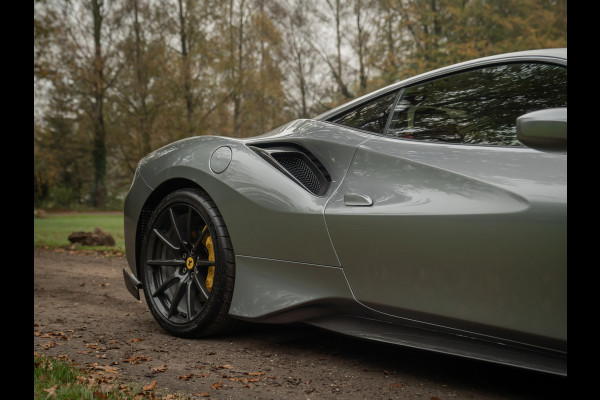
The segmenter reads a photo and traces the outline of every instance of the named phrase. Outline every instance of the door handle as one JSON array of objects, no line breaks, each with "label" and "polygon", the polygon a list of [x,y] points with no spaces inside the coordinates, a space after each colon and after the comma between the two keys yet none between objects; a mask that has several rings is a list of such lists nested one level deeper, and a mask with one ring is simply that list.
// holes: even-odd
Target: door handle
[{"label": "door handle", "polygon": [[371,197],[367,195],[361,194],[345,194],[344,197],[344,201],[345,205],[350,206],[370,206],[374,203]]}]

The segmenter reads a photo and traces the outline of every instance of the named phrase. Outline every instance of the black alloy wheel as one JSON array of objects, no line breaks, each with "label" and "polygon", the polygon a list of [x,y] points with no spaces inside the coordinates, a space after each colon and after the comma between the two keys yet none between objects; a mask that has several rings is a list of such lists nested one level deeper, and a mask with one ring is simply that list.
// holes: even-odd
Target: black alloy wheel
[{"label": "black alloy wheel", "polygon": [[235,268],[233,250],[227,230],[217,207],[207,194],[197,189],[185,189],[171,193],[159,203],[150,220],[148,232],[144,240],[141,257],[142,281],[147,304],[157,322],[171,334],[183,337],[196,337],[217,334],[230,327],[233,320],[227,315],[233,292]]}]

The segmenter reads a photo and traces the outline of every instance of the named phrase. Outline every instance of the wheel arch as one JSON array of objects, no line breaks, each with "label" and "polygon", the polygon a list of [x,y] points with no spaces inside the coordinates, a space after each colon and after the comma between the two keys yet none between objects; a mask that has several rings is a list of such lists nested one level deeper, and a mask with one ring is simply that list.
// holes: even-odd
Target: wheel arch
[{"label": "wheel arch", "polygon": [[173,178],[163,182],[153,190],[146,200],[141,210],[136,227],[135,244],[136,276],[140,277],[140,255],[142,244],[147,233],[146,229],[149,221],[154,211],[160,202],[168,195],[178,190],[189,188],[202,190],[206,195],[212,198],[208,192],[196,182],[192,180],[184,178]]}]

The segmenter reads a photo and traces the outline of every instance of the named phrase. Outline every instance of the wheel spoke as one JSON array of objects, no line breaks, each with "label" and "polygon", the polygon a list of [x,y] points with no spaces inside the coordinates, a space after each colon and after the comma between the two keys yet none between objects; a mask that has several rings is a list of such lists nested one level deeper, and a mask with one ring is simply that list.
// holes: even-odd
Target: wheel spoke
[{"label": "wheel spoke", "polygon": [[188,207],[188,213],[186,223],[186,234],[187,244],[192,243],[191,232],[192,209],[191,207],[190,207]]},{"label": "wheel spoke", "polygon": [[192,250],[193,253],[196,253],[197,249],[199,245],[205,237],[205,236],[209,235],[209,230],[207,225],[205,225],[205,227],[203,231],[197,240],[194,244]]},{"label": "wheel spoke", "polygon": [[156,297],[164,293],[164,291],[176,281],[180,279],[178,273],[174,273],[166,279],[156,290],[151,296]]},{"label": "wheel spoke", "polygon": [[186,262],[183,260],[171,259],[173,260],[151,260],[147,261],[147,264],[151,266],[185,266]]},{"label": "wheel spoke", "polygon": [[171,300],[171,305],[168,311],[167,318],[171,318],[176,312],[179,304],[185,293],[185,287],[186,285],[183,280],[180,280],[178,284],[174,294]]},{"label": "wheel spoke", "polygon": [[154,228],[153,231],[156,236],[168,247],[175,251],[181,250],[180,249],[180,247],[176,246],[169,241],[164,235],[164,234],[159,231],[158,229]]},{"label": "wheel spoke", "polygon": [[206,267],[215,266],[215,261],[207,260],[196,260],[195,265],[198,267]]},{"label": "wheel spoke", "polygon": [[192,321],[191,320],[192,312],[192,308],[191,289],[192,282],[191,280],[187,282],[187,298],[188,322]]},{"label": "wheel spoke", "polygon": [[199,280],[197,275],[194,275],[193,280],[194,283],[200,292],[201,296],[201,301],[206,302],[208,299],[209,294],[204,286]]},{"label": "wheel spoke", "polygon": [[176,220],[174,212],[172,208],[169,208],[169,213],[172,225],[175,232],[178,240],[182,247],[187,250],[187,243],[183,240],[178,226]]}]

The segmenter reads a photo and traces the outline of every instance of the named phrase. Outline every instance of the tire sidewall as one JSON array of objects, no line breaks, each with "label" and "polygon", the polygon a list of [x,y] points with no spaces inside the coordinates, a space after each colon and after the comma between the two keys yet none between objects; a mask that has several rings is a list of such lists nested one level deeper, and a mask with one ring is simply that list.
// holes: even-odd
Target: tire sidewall
[{"label": "tire sidewall", "polygon": [[[191,189],[182,189],[170,194],[161,201],[155,210],[149,222],[147,233],[143,241],[141,253],[140,266],[143,287],[147,305],[154,318],[165,330],[174,335],[184,337],[191,337],[202,336],[209,332],[212,324],[219,314],[227,314],[231,299],[232,291],[227,291],[227,269],[226,260],[233,258],[226,254],[225,246],[231,248],[230,243],[223,243],[230,239],[222,234],[224,226],[217,229],[216,224],[222,218],[213,202],[207,199],[207,195],[197,190]],[[182,324],[176,324],[168,320],[156,306],[156,301],[149,292],[149,275],[146,262],[148,255],[148,247],[152,242],[151,238],[154,225],[163,212],[177,204],[184,204],[190,206],[201,215],[208,227],[209,232],[213,242],[215,258],[215,270],[212,287],[208,300],[198,316],[188,323]]]}]

